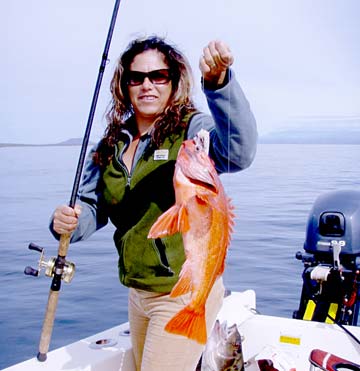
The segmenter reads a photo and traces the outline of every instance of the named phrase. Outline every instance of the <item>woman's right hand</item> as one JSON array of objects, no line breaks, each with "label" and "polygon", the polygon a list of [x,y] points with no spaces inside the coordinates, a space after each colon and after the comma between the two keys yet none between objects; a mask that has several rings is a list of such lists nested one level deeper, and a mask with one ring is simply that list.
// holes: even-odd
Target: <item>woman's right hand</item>
[{"label": "woman's right hand", "polygon": [[67,205],[61,205],[56,208],[53,217],[53,228],[56,233],[60,234],[68,234],[74,231],[78,224],[78,218],[81,213],[81,206],[77,204],[72,208]]},{"label": "woman's right hand", "polygon": [[200,59],[199,67],[203,77],[205,81],[207,81],[215,86],[217,85],[221,86],[225,79],[227,69],[232,65],[234,61],[234,57],[230,49],[227,44],[222,41],[216,40],[212,40],[203,50],[203,54]]}]

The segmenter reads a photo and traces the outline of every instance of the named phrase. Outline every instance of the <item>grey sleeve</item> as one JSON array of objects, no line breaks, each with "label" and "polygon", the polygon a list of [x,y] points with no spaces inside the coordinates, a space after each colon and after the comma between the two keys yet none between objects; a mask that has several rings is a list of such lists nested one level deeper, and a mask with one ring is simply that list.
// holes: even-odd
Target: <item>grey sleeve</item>
[{"label": "grey sleeve", "polygon": [[203,113],[198,114],[193,117],[190,122],[188,132],[188,138],[194,137],[199,130],[203,128],[210,132],[210,146],[209,155],[214,160],[216,169],[219,173],[230,172],[234,172],[245,169],[250,166],[255,156],[257,144],[257,133],[256,122],[247,100],[240,86],[236,80],[233,72],[229,69],[228,74],[228,83],[223,87],[217,90],[204,89],[211,116]]},{"label": "grey sleeve", "polygon": [[[89,237],[97,230],[105,226],[108,221],[108,217],[103,206],[100,195],[98,191],[98,185],[100,177],[100,170],[98,166],[94,164],[92,157],[96,147],[95,147],[88,154],[84,169],[82,181],[79,190],[77,203],[81,205],[82,211],[79,217],[77,229],[71,235],[71,243],[87,239]],[[58,240],[60,236],[53,230],[53,217],[51,217],[50,226],[50,231]]]}]

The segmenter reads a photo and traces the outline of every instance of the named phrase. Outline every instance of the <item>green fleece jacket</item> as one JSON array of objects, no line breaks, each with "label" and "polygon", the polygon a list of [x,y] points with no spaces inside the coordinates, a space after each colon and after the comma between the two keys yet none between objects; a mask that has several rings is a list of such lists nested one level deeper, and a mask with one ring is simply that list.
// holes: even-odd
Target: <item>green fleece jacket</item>
[{"label": "green fleece jacket", "polygon": [[127,286],[154,292],[170,292],[177,280],[185,257],[181,234],[155,240],[147,238],[149,230],[159,216],[174,204],[175,198],[172,182],[177,154],[184,137],[185,130],[180,135],[169,137],[158,149],[145,152],[143,156],[139,158],[130,175],[125,166],[119,159],[126,145],[126,141],[119,141],[114,158],[105,170],[102,179],[102,190],[109,217],[116,228],[114,236],[114,241],[119,254],[119,276],[122,283]]}]

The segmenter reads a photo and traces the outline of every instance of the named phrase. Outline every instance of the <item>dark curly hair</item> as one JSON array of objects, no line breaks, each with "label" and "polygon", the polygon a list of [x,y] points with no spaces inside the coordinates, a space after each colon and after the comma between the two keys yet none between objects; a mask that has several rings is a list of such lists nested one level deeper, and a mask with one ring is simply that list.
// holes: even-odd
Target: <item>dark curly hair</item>
[{"label": "dark curly hair", "polygon": [[172,92],[167,106],[163,113],[157,118],[152,133],[151,145],[157,147],[162,144],[165,138],[170,134],[179,132],[187,124],[183,122],[184,115],[197,111],[191,97],[193,82],[191,67],[184,55],[162,38],[155,36],[142,39],[136,39],[130,43],[119,59],[110,85],[111,89],[112,98],[107,111],[106,116],[108,123],[104,136],[98,149],[95,153],[94,158],[95,162],[104,168],[111,160],[114,154],[114,147],[118,141],[121,128],[125,121],[134,114],[133,108],[129,98],[126,74],[129,70],[131,64],[136,56],[147,50],[156,50],[162,53],[171,73],[172,88]]}]

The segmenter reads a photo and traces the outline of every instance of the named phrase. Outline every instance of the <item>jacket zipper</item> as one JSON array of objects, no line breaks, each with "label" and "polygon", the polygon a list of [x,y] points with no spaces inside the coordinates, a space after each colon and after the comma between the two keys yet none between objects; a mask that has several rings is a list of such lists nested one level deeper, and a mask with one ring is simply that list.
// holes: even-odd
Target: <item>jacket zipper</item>
[{"label": "jacket zipper", "polygon": [[122,159],[123,155],[124,151],[125,152],[129,145],[129,143],[125,143],[125,144],[120,153],[116,155],[116,159],[118,163],[121,167],[125,174],[127,180],[126,181],[126,187],[130,187],[131,179],[131,172],[129,172],[125,164]]}]

